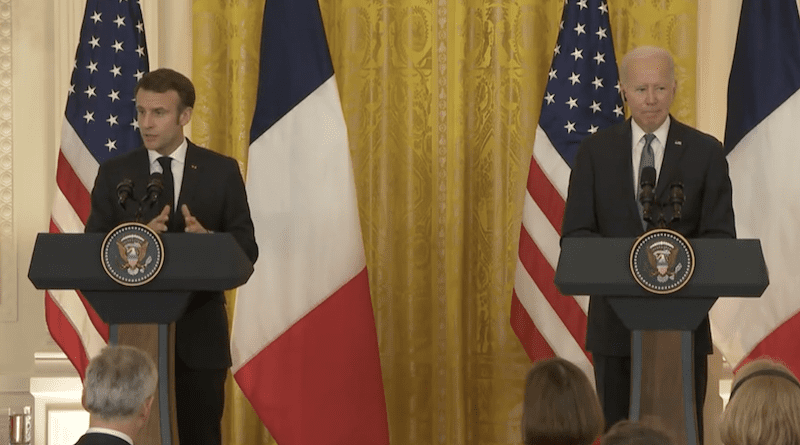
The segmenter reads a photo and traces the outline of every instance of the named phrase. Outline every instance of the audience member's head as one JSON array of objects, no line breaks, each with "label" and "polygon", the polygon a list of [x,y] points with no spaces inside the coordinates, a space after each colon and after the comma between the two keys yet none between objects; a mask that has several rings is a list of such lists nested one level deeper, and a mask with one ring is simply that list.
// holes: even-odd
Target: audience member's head
[{"label": "audience member's head", "polygon": [[605,435],[601,438],[601,445],[672,445],[672,440],[667,433],[656,428],[636,422],[632,422],[628,420],[622,420],[613,425]]},{"label": "audience member's head", "polygon": [[800,381],[783,365],[768,359],[758,359],[744,366],[737,372],[733,382],[730,400],[723,413],[720,428],[720,438],[725,445],[793,445],[800,444]]},{"label": "audience member's head", "polygon": [[593,442],[602,434],[605,425],[601,408],[595,391],[586,374],[573,364],[562,358],[554,358],[536,362],[528,374],[526,382],[521,426],[523,443],[527,445],[587,445]]},{"label": "audience member's head", "polygon": [[145,352],[130,346],[111,346],[103,349],[100,354],[92,359],[86,371],[82,403],[84,407],[90,414],[90,425],[108,427],[120,430],[132,426],[135,433],[145,422],[149,414],[157,384],[157,369],[152,359]]}]

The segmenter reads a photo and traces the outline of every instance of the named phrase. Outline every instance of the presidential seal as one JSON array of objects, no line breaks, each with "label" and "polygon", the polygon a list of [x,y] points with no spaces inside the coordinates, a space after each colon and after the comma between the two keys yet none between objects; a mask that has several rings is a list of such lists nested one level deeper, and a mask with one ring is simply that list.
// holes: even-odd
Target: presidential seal
[{"label": "presidential seal", "polygon": [[139,286],[150,282],[159,272],[163,264],[164,252],[162,241],[156,232],[145,225],[138,223],[123,223],[112,230],[104,239],[101,250],[101,261],[108,276],[118,283],[127,286]]},{"label": "presidential seal", "polygon": [[634,278],[644,289],[657,294],[667,294],[675,292],[684,287],[693,274],[695,266],[694,253],[688,241],[680,233],[667,229],[655,229],[646,233],[636,240],[631,250],[630,257],[630,269]]}]

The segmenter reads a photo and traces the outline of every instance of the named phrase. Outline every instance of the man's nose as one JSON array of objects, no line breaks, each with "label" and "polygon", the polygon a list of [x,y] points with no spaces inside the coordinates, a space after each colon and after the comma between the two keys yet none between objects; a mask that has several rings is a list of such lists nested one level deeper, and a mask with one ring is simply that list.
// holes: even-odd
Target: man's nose
[{"label": "man's nose", "polygon": [[648,88],[646,92],[646,101],[649,103],[654,103],[656,99],[655,93],[653,89]]}]

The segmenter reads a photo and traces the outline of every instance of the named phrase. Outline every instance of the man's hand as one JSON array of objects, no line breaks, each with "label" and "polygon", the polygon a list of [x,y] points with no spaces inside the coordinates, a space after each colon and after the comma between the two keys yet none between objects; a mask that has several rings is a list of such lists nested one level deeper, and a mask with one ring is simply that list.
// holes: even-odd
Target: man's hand
[{"label": "man's hand", "polygon": [[212,232],[203,227],[201,223],[191,214],[186,204],[181,205],[181,211],[184,217],[185,221],[185,231],[188,233],[210,233]]},{"label": "man's hand", "polygon": [[163,211],[146,225],[157,233],[162,233],[167,231],[168,229],[167,225],[168,223],[171,210],[169,205],[167,205],[161,210]]}]

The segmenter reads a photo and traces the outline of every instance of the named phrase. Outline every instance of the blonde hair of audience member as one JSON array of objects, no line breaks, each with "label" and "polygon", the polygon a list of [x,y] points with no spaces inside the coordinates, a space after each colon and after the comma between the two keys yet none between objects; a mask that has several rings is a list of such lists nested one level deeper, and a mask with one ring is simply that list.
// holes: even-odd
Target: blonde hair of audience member
[{"label": "blonde hair of audience member", "polygon": [[132,346],[110,346],[103,349],[100,354],[92,359],[86,371],[82,401],[83,406],[90,414],[90,426],[109,428],[124,432],[132,436],[144,425],[150,412],[158,380],[156,367],[152,359],[144,352]]},{"label": "blonde hair of audience member", "polygon": [[536,362],[528,374],[525,388],[521,426],[523,443],[527,445],[589,445],[601,435],[605,425],[601,407],[595,391],[587,376],[576,366],[561,357]]},{"label": "blonde hair of audience member", "polygon": [[800,444],[800,381],[784,365],[769,359],[758,359],[744,366],[737,372],[733,382],[731,398],[723,412],[720,427],[720,438],[725,445],[793,445]]},{"label": "blonde hair of audience member", "polygon": [[627,420],[622,420],[613,425],[605,435],[601,439],[600,445],[672,445],[673,441],[667,433],[651,426]]}]

